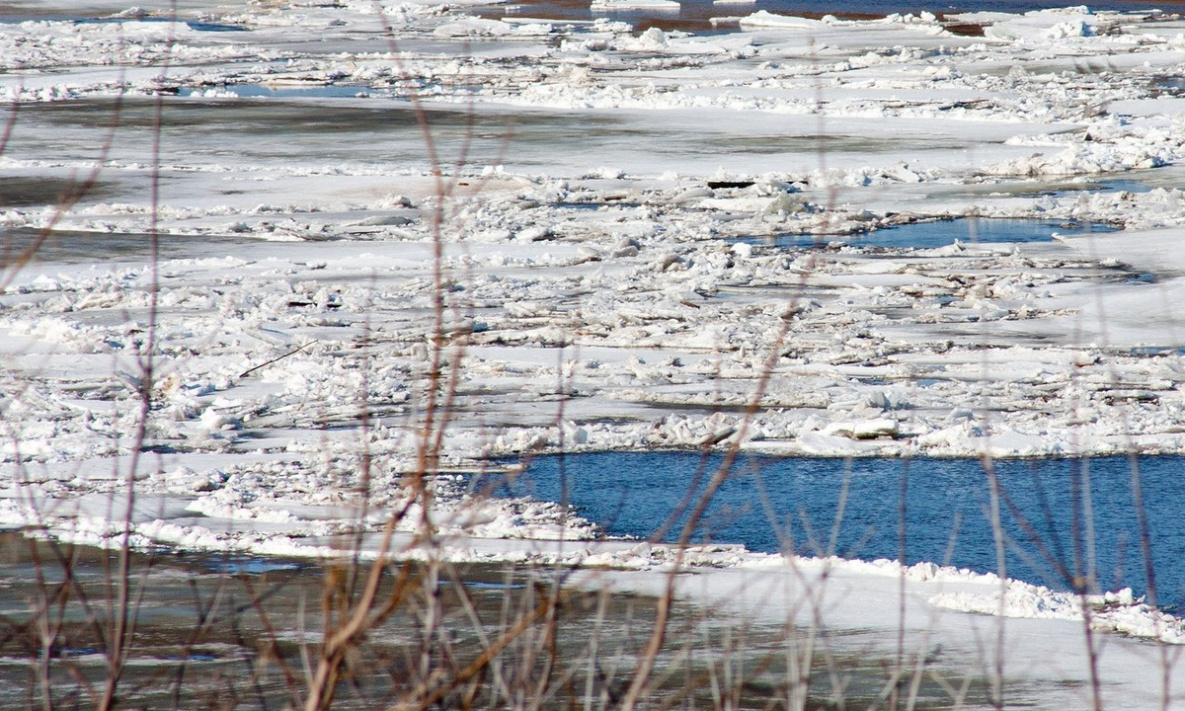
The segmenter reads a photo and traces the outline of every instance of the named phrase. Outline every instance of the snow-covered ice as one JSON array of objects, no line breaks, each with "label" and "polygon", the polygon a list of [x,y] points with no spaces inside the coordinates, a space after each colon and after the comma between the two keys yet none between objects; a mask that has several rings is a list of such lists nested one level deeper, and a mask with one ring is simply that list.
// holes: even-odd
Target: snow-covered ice
[{"label": "snow-covered ice", "polygon": [[[982,26],[982,37],[954,33],[932,13],[859,20],[794,18],[744,6],[737,30],[702,36],[654,27],[639,33],[610,12],[656,4],[606,1],[592,22],[471,13],[466,3],[271,3],[228,6],[193,0],[170,22],[164,4],[92,3],[109,21],[75,23],[58,8],[39,19],[0,23],[0,93],[9,130],[0,159],[0,222],[7,238],[0,298],[0,412],[4,521],[95,544],[118,539],[118,511],[105,504],[130,476],[139,493],[134,540],[182,547],[323,555],[341,533],[376,529],[416,468],[432,368],[442,367],[451,386],[439,465],[440,530],[461,558],[553,557],[557,538],[585,563],[652,569],[674,554],[659,546],[574,547],[596,532],[550,503],[473,499],[454,475],[532,452],[714,447],[806,456],[1049,456],[1185,452],[1181,318],[1185,202],[1179,188],[1185,145],[1185,20],[1173,14],[1093,12],[1085,8],[957,15],[946,22]],[[844,236],[963,215],[1110,225],[1120,231],[1021,244],[961,242],[927,250],[854,247]],[[955,609],[1023,617],[1064,641],[1081,629],[1082,601],[1016,581],[915,581],[927,615]],[[1099,628],[1180,642],[1180,623],[1120,594],[1089,601]],[[832,561],[864,596],[896,589],[895,577]],[[725,578],[764,559],[735,550],[700,561]],[[773,243],[787,233],[818,236],[819,249],[784,249]],[[1114,693],[1131,691],[1142,678],[1117,661]],[[136,439],[142,393],[151,394],[144,442]],[[1115,637],[1116,658],[1137,658],[1138,643]]]}]

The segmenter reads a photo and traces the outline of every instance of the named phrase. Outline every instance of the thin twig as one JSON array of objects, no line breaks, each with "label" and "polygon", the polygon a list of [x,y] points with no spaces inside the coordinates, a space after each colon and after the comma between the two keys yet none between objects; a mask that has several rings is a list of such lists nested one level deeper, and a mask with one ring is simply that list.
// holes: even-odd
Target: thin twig
[{"label": "thin twig", "polygon": [[317,341],[310,341],[296,348],[277,357],[255,366],[241,373],[237,377],[241,379],[257,371],[300,352],[316,342]]}]

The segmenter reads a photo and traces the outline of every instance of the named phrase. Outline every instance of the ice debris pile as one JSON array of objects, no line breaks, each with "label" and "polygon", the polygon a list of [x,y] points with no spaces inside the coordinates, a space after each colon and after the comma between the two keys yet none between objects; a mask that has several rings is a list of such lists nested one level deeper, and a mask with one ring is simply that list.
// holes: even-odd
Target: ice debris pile
[{"label": "ice debris pile", "polygon": [[1102,594],[1082,595],[1053,591],[1043,587],[1013,580],[1005,582],[1004,589],[989,594],[957,593],[939,593],[928,601],[938,607],[954,610],[1021,618],[1081,621],[1088,620],[1092,628],[1117,632],[1137,637],[1150,638],[1173,644],[1185,644],[1185,622],[1162,611],[1151,607],[1142,598],[1134,599],[1130,589]]}]

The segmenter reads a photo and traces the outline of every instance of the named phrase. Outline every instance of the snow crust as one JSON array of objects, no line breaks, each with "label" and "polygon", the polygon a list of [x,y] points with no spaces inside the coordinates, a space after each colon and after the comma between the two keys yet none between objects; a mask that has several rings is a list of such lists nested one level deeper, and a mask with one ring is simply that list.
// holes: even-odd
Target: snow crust
[{"label": "snow crust", "polygon": [[[103,546],[122,541],[120,494],[129,478],[138,492],[131,539],[134,545],[330,556],[355,535],[375,536],[389,511],[405,507],[401,555],[419,555],[408,482],[415,474],[435,343],[455,381],[431,514],[445,554],[460,560],[529,560],[662,573],[678,562],[723,580],[741,572],[827,570],[862,581],[862,595],[884,595],[902,578],[917,586],[920,608],[1069,623],[1180,644],[1182,623],[1124,592],[1083,597],[925,564],[789,559],[724,547],[683,551],[631,541],[597,541],[598,531],[559,505],[481,497],[454,475],[540,452],[732,447],[778,455],[1032,457],[1185,452],[1184,337],[1176,305],[1185,297],[1185,212],[1179,163],[1185,152],[1185,20],[1165,13],[1096,13],[1084,7],[949,18],[984,27],[983,37],[956,36],[932,13],[855,21],[746,12],[737,31],[700,36],[658,26],[639,33],[610,14],[587,23],[466,11],[467,3],[342,1],[334,4],[195,4],[174,22],[161,2],[96,23],[47,19],[0,23],[0,99],[10,108],[11,136],[0,158],[0,223],[17,251],[50,227],[58,231],[28,264],[4,255],[0,316],[1,521],[36,532]],[[1110,225],[1120,231],[1021,243],[955,242],[931,249],[852,246],[850,236],[968,215]],[[411,98],[426,108],[438,151],[434,167]],[[62,210],[60,197],[95,170],[93,189]],[[140,395],[152,394],[145,442],[135,442]],[[163,98],[159,159],[149,133],[156,97]],[[445,316],[434,321],[438,239]],[[610,0],[594,10],[656,9],[656,3]],[[785,235],[814,237],[817,249],[778,247]],[[147,234],[157,233],[162,258],[149,264]]]}]

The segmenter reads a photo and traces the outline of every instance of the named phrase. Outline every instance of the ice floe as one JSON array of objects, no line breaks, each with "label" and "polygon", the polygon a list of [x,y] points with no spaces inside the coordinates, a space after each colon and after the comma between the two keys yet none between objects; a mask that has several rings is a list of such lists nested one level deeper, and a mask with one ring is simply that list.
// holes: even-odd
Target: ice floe
[{"label": "ice floe", "polygon": [[[5,523],[108,545],[124,534],[100,510],[130,480],[160,509],[140,508],[132,535],[136,544],[327,555],[336,536],[376,533],[383,518],[359,513],[408,503],[406,478],[421,462],[425,412],[442,406],[449,421],[435,436],[440,533],[458,559],[530,559],[663,571],[678,563],[715,571],[817,565],[729,549],[684,551],[623,541],[594,545],[597,532],[556,504],[475,497],[448,476],[538,452],[708,448],[813,456],[1082,456],[1121,453],[1185,454],[1180,249],[1185,220],[1181,180],[1185,22],[1175,16],[1068,8],[1020,14],[894,15],[878,20],[810,19],[745,8],[737,30],[701,36],[673,27],[636,30],[613,14],[585,21],[517,16],[456,2],[213,5],[173,22],[160,7],[95,23],[48,19],[0,23],[0,92],[10,133],[0,158],[0,223],[9,241],[0,282],[0,393]],[[835,570],[906,577],[913,585],[970,585],[927,593],[929,608],[1081,621],[1128,634],[1180,642],[1179,622],[1122,593],[1084,600],[1024,583],[957,579],[954,573],[832,560]],[[968,216],[1112,225],[1119,231],[1008,244],[961,240],[922,249],[851,243],[849,236]],[[593,10],[678,10],[677,2],[610,2]],[[955,33],[958,24],[983,27],[982,37]],[[143,438],[135,436],[147,395]]]}]

